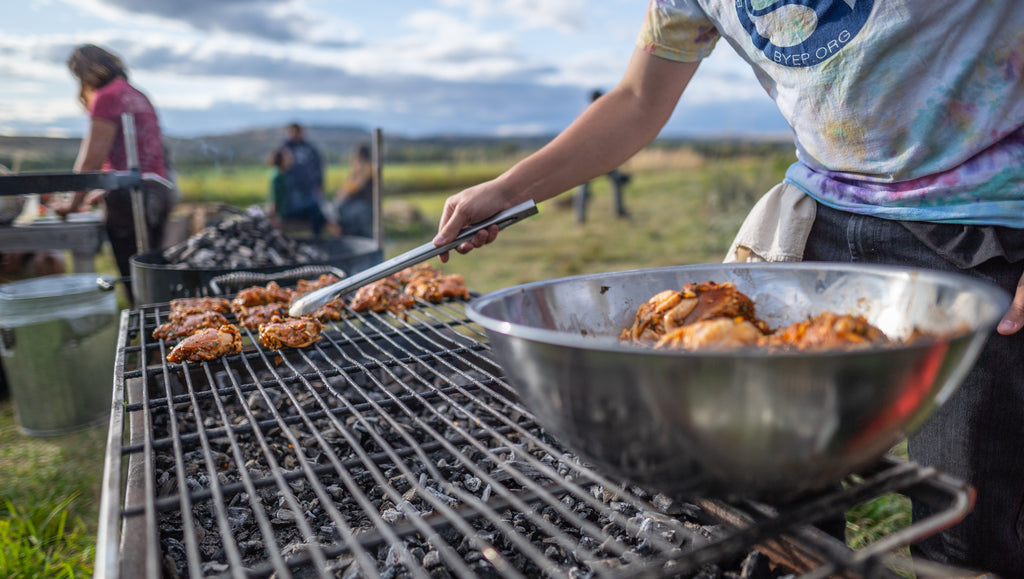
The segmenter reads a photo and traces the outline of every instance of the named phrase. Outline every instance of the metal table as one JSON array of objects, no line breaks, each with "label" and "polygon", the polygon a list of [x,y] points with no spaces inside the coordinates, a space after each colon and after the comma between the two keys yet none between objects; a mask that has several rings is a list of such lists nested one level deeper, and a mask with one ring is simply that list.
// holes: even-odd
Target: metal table
[{"label": "metal table", "polygon": [[0,227],[0,252],[31,252],[45,250],[70,250],[72,255],[72,268],[75,273],[86,273],[95,271],[94,258],[99,252],[105,236],[105,231],[101,216],[97,213],[74,216],[67,221],[51,220],[41,220],[28,224],[18,224]]},{"label": "metal table", "polygon": [[[72,254],[72,266],[75,273],[95,272],[94,260],[105,238],[104,224],[99,213],[69,215],[67,221],[40,219],[28,224],[18,224],[0,227],[0,252],[25,252],[45,250],[70,250]],[[128,187],[135,193],[142,178],[137,170],[122,172],[44,173],[26,173],[0,176],[0,195],[17,195],[99,189],[111,190]]]}]

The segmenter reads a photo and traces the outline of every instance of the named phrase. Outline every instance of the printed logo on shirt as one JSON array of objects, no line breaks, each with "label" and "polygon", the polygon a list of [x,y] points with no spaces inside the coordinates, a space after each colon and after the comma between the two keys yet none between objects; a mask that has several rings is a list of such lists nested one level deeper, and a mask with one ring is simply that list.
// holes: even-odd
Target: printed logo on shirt
[{"label": "printed logo on shirt", "polygon": [[872,11],[874,0],[736,0],[737,14],[742,25],[748,32],[755,46],[773,62],[787,67],[806,67],[816,65],[829,59],[843,49],[862,29]]}]

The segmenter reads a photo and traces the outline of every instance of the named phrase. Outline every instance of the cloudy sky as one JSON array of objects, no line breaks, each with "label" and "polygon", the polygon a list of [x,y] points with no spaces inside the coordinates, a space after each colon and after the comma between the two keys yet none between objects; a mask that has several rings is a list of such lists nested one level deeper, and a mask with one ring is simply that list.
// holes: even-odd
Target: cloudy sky
[{"label": "cloudy sky", "polygon": [[[74,45],[86,42],[102,45],[123,56],[133,83],[151,97],[157,107],[165,133],[185,138],[295,122],[319,125],[353,125],[408,136],[447,134],[548,134],[563,129],[586,104],[590,90],[613,87],[628,62],[646,8],[642,0],[40,0],[6,1],[0,25],[0,134],[80,136],[87,124],[76,98],[77,87],[64,62]],[[745,65],[723,41],[701,68],[663,135],[784,133],[787,127]]]}]

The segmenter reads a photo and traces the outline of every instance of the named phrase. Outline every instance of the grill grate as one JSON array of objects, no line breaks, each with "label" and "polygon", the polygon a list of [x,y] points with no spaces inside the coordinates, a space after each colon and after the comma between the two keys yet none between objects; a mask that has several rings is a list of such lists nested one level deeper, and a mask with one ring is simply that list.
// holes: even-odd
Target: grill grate
[{"label": "grill grate", "polygon": [[[969,491],[960,483],[914,464],[890,460],[845,482],[844,488],[781,506],[722,500],[679,501],[607,478],[583,464],[538,426],[517,400],[491,355],[482,331],[465,318],[461,303],[422,304],[405,315],[354,314],[328,327],[321,342],[302,350],[268,351],[249,333],[244,353],[200,364],[175,365],[164,362],[168,346],[148,337],[168,313],[165,304],[122,313],[114,382],[114,407],[107,450],[96,565],[97,577],[501,576],[505,577],[686,575],[706,564],[742,560],[755,544],[822,576],[845,569],[862,576],[889,576],[878,560],[900,546],[959,520],[969,510]],[[806,525],[888,492],[915,492],[950,506],[942,513],[864,551],[853,552]]]}]

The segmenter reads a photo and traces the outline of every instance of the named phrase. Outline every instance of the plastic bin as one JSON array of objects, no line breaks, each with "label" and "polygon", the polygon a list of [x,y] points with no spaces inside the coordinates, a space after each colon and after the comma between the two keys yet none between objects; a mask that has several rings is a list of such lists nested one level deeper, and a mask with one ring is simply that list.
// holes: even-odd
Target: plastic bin
[{"label": "plastic bin", "polygon": [[0,353],[20,431],[33,436],[49,436],[68,433],[105,422],[109,418],[118,328],[118,309],[115,292],[101,289],[96,273],[47,276],[0,285]]}]

